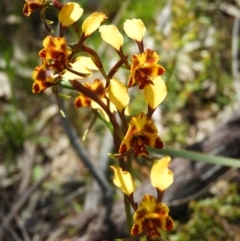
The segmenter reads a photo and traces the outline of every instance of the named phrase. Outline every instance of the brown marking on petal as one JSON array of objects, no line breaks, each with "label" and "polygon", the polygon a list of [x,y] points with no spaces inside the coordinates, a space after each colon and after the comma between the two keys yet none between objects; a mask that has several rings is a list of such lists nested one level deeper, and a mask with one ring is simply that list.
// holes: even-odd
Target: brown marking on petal
[{"label": "brown marking on petal", "polygon": [[147,213],[147,209],[146,211],[145,207],[141,208],[143,209],[138,209],[135,214],[136,215],[134,219],[136,221],[137,221],[144,218],[144,217]]},{"label": "brown marking on petal", "polygon": [[40,93],[42,92],[47,88],[51,86],[53,86],[53,84],[51,83],[46,82],[42,81],[37,81],[33,83],[32,90],[33,93]]},{"label": "brown marking on petal", "polygon": [[141,136],[141,139],[144,144],[145,145],[149,146],[151,142],[151,141],[148,136]]},{"label": "brown marking on petal", "polygon": [[147,234],[146,237],[148,241],[150,238],[150,240],[157,237],[160,237],[160,234],[156,227],[151,229],[150,228],[147,230]]},{"label": "brown marking on petal", "polygon": [[46,49],[42,49],[39,53],[39,56],[44,59],[46,59],[47,54],[46,53]]},{"label": "brown marking on petal", "polygon": [[61,62],[55,61],[53,61],[50,66],[56,71],[58,72],[62,72],[65,68],[64,69],[65,64]]},{"label": "brown marking on petal", "polygon": [[130,146],[134,148],[135,144],[136,146],[137,141],[137,137],[133,135],[129,134],[128,136],[131,136],[130,140],[129,143],[130,141]]},{"label": "brown marking on petal", "polygon": [[144,126],[144,131],[148,132],[149,133],[155,134],[156,132],[156,127],[155,127],[153,122],[149,118],[147,119],[148,121]]},{"label": "brown marking on petal", "polygon": [[24,3],[23,12],[25,16],[30,16],[31,13],[39,9],[43,8],[43,4],[35,3],[26,3],[25,5]]},{"label": "brown marking on petal", "polygon": [[131,69],[135,69],[139,66],[140,62],[139,59],[141,58],[141,54],[139,55],[135,54],[134,56],[133,54],[132,61]]},{"label": "brown marking on petal", "polygon": [[56,57],[53,56],[53,59],[56,59],[56,61],[66,63],[67,60],[65,54],[64,53],[54,52],[52,53],[56,54]]},{"label": "brown marking on petal", "polygon": [[104,85],[102,81],[98,79],[95,79],[94,83],[91,85],[91,90],[97,95],[101,97],[105,96],[104,95],[105,90]]},{"label": "brown marking on petal", "polygon": [[148,224],[151,230],[152,229],[156,226],[155,225],[154,220],[153,219],[149,219],[148,222]]},{"label": "brown marking on petal", "polygon": [[119,153],[121,154],[125,153],[128,149],[127,150],[127,145],[126,144],[122,144],[119,149]]},{"label": "brown marking on petal", "polygon": [[141,146],[135,145],[133,149],[134,149],[134,155],[137,157],[146,155],[147,157],[149,154],[144,145]]},{"label": "brown marking on petal", "polygon": [[156,73],[155,68],[156,68],[153,64],[152,66],[148,66],[148,67],[143,69],[142,71],[144,72],[146,76],[153,76],[154,70]]},{"label": "brown marking on petal", "polygon": [[164,145],[160,137],[159,137],[155,139],[155,142],[153,147],[158,148],[156,149],[161,149],[165,146]]},{"label": "brown marking on petal", "polygon": [[148,117],[142,112],[140,112],[137,117],[138,118],[143,119],[144,117]]},{"label": "brown marking on petal", "polygon": [[46,70],[42,69],[44,68],[39,68],[37,73],[36,76],[36,80],[45,81],[46,79]]},{"label": "brown marking on petal", "polygon": [[29,4],[24,4],[23,11],[24,15],[28,17],[28,15],[29,17],[32,12],[31,8],[30,8]]},{"label": "brown marking on petal", "polygon": [[159,212],[159,215],[164,216],[168,215],[168,211],[167,213],[166,210],[163,208],[161,208]]},{"label": "brown marking on petal", "polygon": [[126,132],[126,136],[130,137],[131,138],[135,137],[136,135],[137,137],[137,131],[138,131],[136,126],[135,126],[133,118],[132,120],[131,118],[127,133]]},{"label": "brown marking on petal", "polygon": [[56,51],[48,51],[48,55],[47,58],[50,59],[55,59],[60,62],[64,60],[65,60],[64,54],[60,52]]},{"label": "brown marking on petal", "polygon": [[143,89],[149,84],[150,84],[154,85],[152,81],[146,76],[145,78],[139,78],[138,81],[139,89]]},{"label": "brown marking on petal", "polygon": [[166,225],[165,229],[169,231],[171,231],[172,230],[174,226],[174,222],[171,217],[168,216],[166,221]]},{"label": "brown marking on petal", "polygon": [[81,94],[81,95],[76,98],[74,103],[76,107],[89,107],[91,104],[91,99]]},{"label": "brown marking on petal", "polygon": [[164,208],[163,208],[162,204],[158,204],[155,209],[154,212],[159,214],[160,215],[168,213],[165,211],[163,213]]},{"label": "brown marking on petal", "polygon": [[156,75],[160,75],[164,74],[165,70],[162,66],[159,66],[158,69],[158,74]]},{"label": "brown marking on petal", "polygon": [[136,141],[136,145],[140,146],[139,147],[143,146],[144,143],[142,138],[140,137],[138,137]]},{"label": "brown marking on petal", "polygon": [[137,70],[136,73],[136,78],[140,78],[144,79],[148,77],[147,76],[144,70],[145,69],[139,69],[141,70]]},{"label": "brown marking on petal", "polygon": [[129,88],[133,86],[135,82],[133,78],[134,77],[130,77],[130,79],[127,85],[127,88]]},{"label": "brown marking on petal", "polygon": [[133,235],[134,236],[139,234],[140,233],[139,230],[139,225],[138,224],[134,224],[131,230],[131,235]]},{"label": "brown marking on petal", "polygon": [[81,100],[78,98],[76,98],[74,104],[76,107],[81,107]]},{"label": "brown marking on petal", "polygon": [[49,36],[48,40],[50,40],[45,42],[47,43],[46,47],[48,50],[55,49],[57,47],[56,42],[58,41],[58,37],[55,37]]},{"label": "brown marking on petal", "polygon": [[32,88],[32,92],[35,93],[40,93],[41,91],[41,89],[39,83],[38,84],[37,82],[33,84]]},{"label": "brown marking on petal", "polygon": [[157,63],[159,58],[158,57],[157,53],[152,50],[148,49],[144,52],[146,56],[146,63],[149,64],[153,64]]},{"label": "brown marking on petal", "polygon": [[163,228],[162,225],[162,220],[159,218],[161,217],[154,219],[154,223],[155,222],[157,228]]}]

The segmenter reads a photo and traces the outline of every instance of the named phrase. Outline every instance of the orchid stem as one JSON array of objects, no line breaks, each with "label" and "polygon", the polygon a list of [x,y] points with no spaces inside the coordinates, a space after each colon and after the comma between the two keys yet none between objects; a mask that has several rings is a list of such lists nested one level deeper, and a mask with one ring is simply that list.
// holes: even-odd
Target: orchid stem
[{"label": "orchid stem", "polygon": [[126,216],[128,228],[129,230],[129,234],[131,231],[131,229],[133,224],[132,219],[131,208],[130,203],[127,196],[124,194],[124,203]]}]

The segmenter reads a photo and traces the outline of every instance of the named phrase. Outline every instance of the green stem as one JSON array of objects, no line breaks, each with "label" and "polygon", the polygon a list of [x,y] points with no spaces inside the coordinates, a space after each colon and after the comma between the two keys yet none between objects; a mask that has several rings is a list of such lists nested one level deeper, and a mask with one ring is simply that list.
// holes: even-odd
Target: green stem
[{"label": "green stem", "polygon": [[126,216],[128,228],[129,229],[129,233],[131,232],[132,224],[133,226],[132,220],[131,207],[127,196],[125,194],[124,197],[124,203]]}]

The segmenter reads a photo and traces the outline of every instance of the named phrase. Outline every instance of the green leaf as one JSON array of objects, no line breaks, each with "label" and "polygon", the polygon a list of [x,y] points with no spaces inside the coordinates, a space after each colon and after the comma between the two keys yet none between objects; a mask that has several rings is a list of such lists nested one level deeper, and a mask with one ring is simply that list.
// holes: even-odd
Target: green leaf
[{"label": "green leaf", "polygon": [[232,167],[239,168],[240,168],[240,160],[238,159],[228,157],[209,155],[211,154],[205,154],[198,152],[186,150],[176,150],[169,148],[165,148],[161,150],[150,148],[148,148],[151,152],[164,155],[168,155],[176,157],[180,157],[188,159],[195,161],[204,162],[206,163],[219,165]]},{"label": "green leaf", "polygon": [[60,82],[60,86],[67,89],[74,90],[75,90],[72,86],[72,84],[66,79],[62,79]]}]

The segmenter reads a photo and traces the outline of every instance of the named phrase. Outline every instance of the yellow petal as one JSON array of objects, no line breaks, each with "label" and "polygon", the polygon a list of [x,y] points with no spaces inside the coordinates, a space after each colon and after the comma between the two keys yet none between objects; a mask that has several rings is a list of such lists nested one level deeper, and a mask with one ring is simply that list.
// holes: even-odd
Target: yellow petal
[{"label": "yellow petal", "polygon": [[[98,69],[90,57],[80,56],[79,57],[78,56],[74,62],[75,63],[71,63],[71,68],[76,71],[85,74],[89,74],[89,76],[90,76],[92,72],[91,70],[98,70]],[[68,79],[68,80],[79,79],[84,79],[84,77],[82,77],[69,71],[65,71],[62,77]]]},{"label": "yellow petal", "polygon": [[107,18],[105,14],[99,12],[95,12],[85,19],[82,25],[82,31],[86,37],[90,35],[99,28],[102,22]]},{"label": "yellow petal", "polygon": [[66,27],[72,24],[78,20],[82,15],[83,14],[83,10],[78,3],[72,2],[67,2],[60,11],[58,17],[61,24],[61,25]]},{"label": "yellow petal", "polygon": [[122,111],[129,103],[130,98],[127,91],[127,87],[117,79],[112,79],[111,78],[110,83],[106,91],[107,91],[106,95],[110,100],[116,107],[119,111]]},{"label": "yellow petal", "polygon": [[158,76],[152,80],[153,84],[154,85],[150,84],[146,85],[144,89],[144,93],[145,99],[149,106],[153,109],[155,109],[165,98],[167,94],[167,89],[166,85],[164,81],[161,77]]},{"label": "yellow petal", "polygon": [[102,25],[99,29],[99,31],[101,34],[102,39],[109,44],[113,46],[116,50],[120,50],[120,48],[123,44],[123,37],[121,33],[119,32],[118,28],[114,25]]},{"label": "yellow petal", "polygon": [[121,171],[123,170],[119,167],[115,166],[110,166],[110,167],[114,172],[115,174],[113,179],[113,183],[119,188],[127,195],[129,196],[130,195],[134,192],[136,188],[135,189],[135,184],[132,177],[130,173],[126,171]]},{"label": "yellow petal", "polygon": [[126,116],[130,116],[130,111],[129,106],[126,106],[124,113]]},{"label": "yellow petal", "polygon": [[165,157],[159,160],[155,160],[151,170],[150,177],[152,185],[156,188],[162,191],[163,191],[170,186],[173,182],[173,175],[172,171],[168,169],[169,162],[171,161],[171,158],[168,156]]},{"label": "yellow petal", "polygon": [[128,37],[132,38],[134,40],[141,42],[146,31],[146,28],[144,24],[141,19],[134,19],[130,20],[126,20],[124,23],[124,27],[123,25],[124,30]]}]

